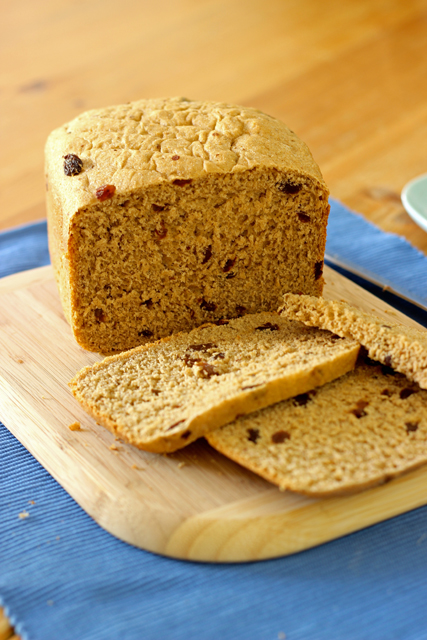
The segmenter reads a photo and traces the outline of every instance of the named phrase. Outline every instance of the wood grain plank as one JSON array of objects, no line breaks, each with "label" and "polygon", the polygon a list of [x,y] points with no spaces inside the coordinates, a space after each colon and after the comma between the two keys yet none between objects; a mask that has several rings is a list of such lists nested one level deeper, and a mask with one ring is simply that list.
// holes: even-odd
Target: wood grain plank
[{"label": "wood grain plank", "polygon": [[[315,500],[280,490],[214,451],[203,439],[171,455],[159,455],[138,450],[120,441],[86,414],[69,392],[67,383],[81,367],[99,360],[100,356],[85,351],[76,344],[62,312],[50,266],[7,277],[0,282],[0,418],[10,430],[82,507],[104,528],[123,540],[154,552],[184,559],[227,562],[256,560],[295,552],[337,537],[416,507],[427,502],[427,469],[420,469],[384,485],[355,496],[324,500]],[[409,325],[417,324],[330,269],[325,269],[327,297],[353,302],[364,309]],[[77,421],[82,426],[79,431],[70,430],[68,426]]]},{"label": "wood grain plank", "polygon": [[8,640],[12,637],[13,633],[13,628],[10,623],[3,609],[0,606],[0,640]]}]

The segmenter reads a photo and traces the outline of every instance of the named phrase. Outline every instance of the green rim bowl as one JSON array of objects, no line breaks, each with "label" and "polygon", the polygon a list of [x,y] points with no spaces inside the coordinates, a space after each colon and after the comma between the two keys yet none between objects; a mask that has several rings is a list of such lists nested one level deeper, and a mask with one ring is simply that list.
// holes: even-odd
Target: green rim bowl
[{"label": "green rim bowl", "polygon": [[403,189],[401,195],[401,199],[404,207],[412,219],[425,231],[427,231],[427,174],[424,174],[408,182]]}]

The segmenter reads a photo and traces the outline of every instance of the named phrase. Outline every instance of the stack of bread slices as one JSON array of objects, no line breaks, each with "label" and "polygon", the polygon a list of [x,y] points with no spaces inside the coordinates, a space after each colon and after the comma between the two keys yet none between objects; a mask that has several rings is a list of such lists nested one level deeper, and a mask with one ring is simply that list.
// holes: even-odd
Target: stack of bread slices
[{"label": "stack of bread slices", "polygon": [[174,451],[202,436],[217,450],[286,490],[319,497],[358,491],[373,486],[427,462],[427,341],[423,332],[393,324],[385,325],[381,319],[361,312],[347,304],[304,295],[286,294],[280,313],[261,313],[212,324],[113,356],[81,371],[71,383],[72,392],[87,411],[121,438],[143,449],[160,452]]}]

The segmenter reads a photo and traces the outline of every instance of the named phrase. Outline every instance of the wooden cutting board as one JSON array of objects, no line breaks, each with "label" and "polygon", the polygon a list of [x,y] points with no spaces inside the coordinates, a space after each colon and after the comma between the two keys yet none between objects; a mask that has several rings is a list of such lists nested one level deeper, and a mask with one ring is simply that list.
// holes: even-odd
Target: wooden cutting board
[{"label": "wooden cutting board", "polygon": [[[218,562],[253,561],[297,552],[381,521],[427,503],[427,468],[421,468],[386,484],[353,496],[325,499],[311,499],[280,490],[214,451],[202,440],[174,454],[162,455],[143,452],[123,443],[89,417],[72,397],[67,384],[79,369],[102,358],[82,349],[76,344],[62,312],[51,267],[44,267],[0,280],[0,418],[6,426],[96,522],[122,540],[150,551],[181,559]],[[346,300],[365,310],[411,325],[417,324],[332,270],[326,269],[325,298]],[[72,431],[68,426],[77,421],[81,424],[82,430]]]}]

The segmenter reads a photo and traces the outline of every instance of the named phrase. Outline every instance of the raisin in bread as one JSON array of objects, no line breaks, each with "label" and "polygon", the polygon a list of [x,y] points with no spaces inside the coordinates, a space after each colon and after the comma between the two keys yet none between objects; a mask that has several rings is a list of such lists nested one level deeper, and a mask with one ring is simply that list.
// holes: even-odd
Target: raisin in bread
[{"label": "raisin in bread", "polygon": [[64,311],[77,341],[84,348],[106,354],[122,351],[143,343],[225,317],[237,317],[247,313],[278,310],[284,291],[320,295],[323,284],[322,271],[328,212],[328,190],[307,146],[283,123],[254,109],[219,103],[180,99],[144,100],[85,113],[50,134],[46,147],[46,161],[49,246]]},{"label": "raisin in bread", "polygon": [[408,379],[417,382],[421,388],[427,389],[427,332],[388,321],[366,313],[342,301],[331,301],[310,296],[286,294],[284,298],[284,303],[280,311],[283,316],[300,321],[307,325],[329,330],[341,336],[349,337],[356,340],[366,348],[370,357],[406,375]]},{"label": "raisin in bread", "polygon": [[282,318],[276,314],[264,312],[228,321],[203,326],[188,333],[180,333],[155,343],[141,346],[123,354],[111,356],[100,362],[81,371],[70,384],[74,396],[96,420],[133,445],[153,452],[167,452],[179,449],[199,437],[245,414],[292,396],[306,392],[343,374],[354,367],[359,348],[355,341],[339,338],[329,332],[305,327],[303,324]]},{"label": "raisin in bread", "polygon": [[427,462],[427,392],[401,374],[372,361],[358,364],[356,369],[320,388],[239,419],[234,423],[207,435],[208,442],[221,453],[276,484],[283,490],[289,490],[316,497],[324,497],[355,492],[381,483]]}]

